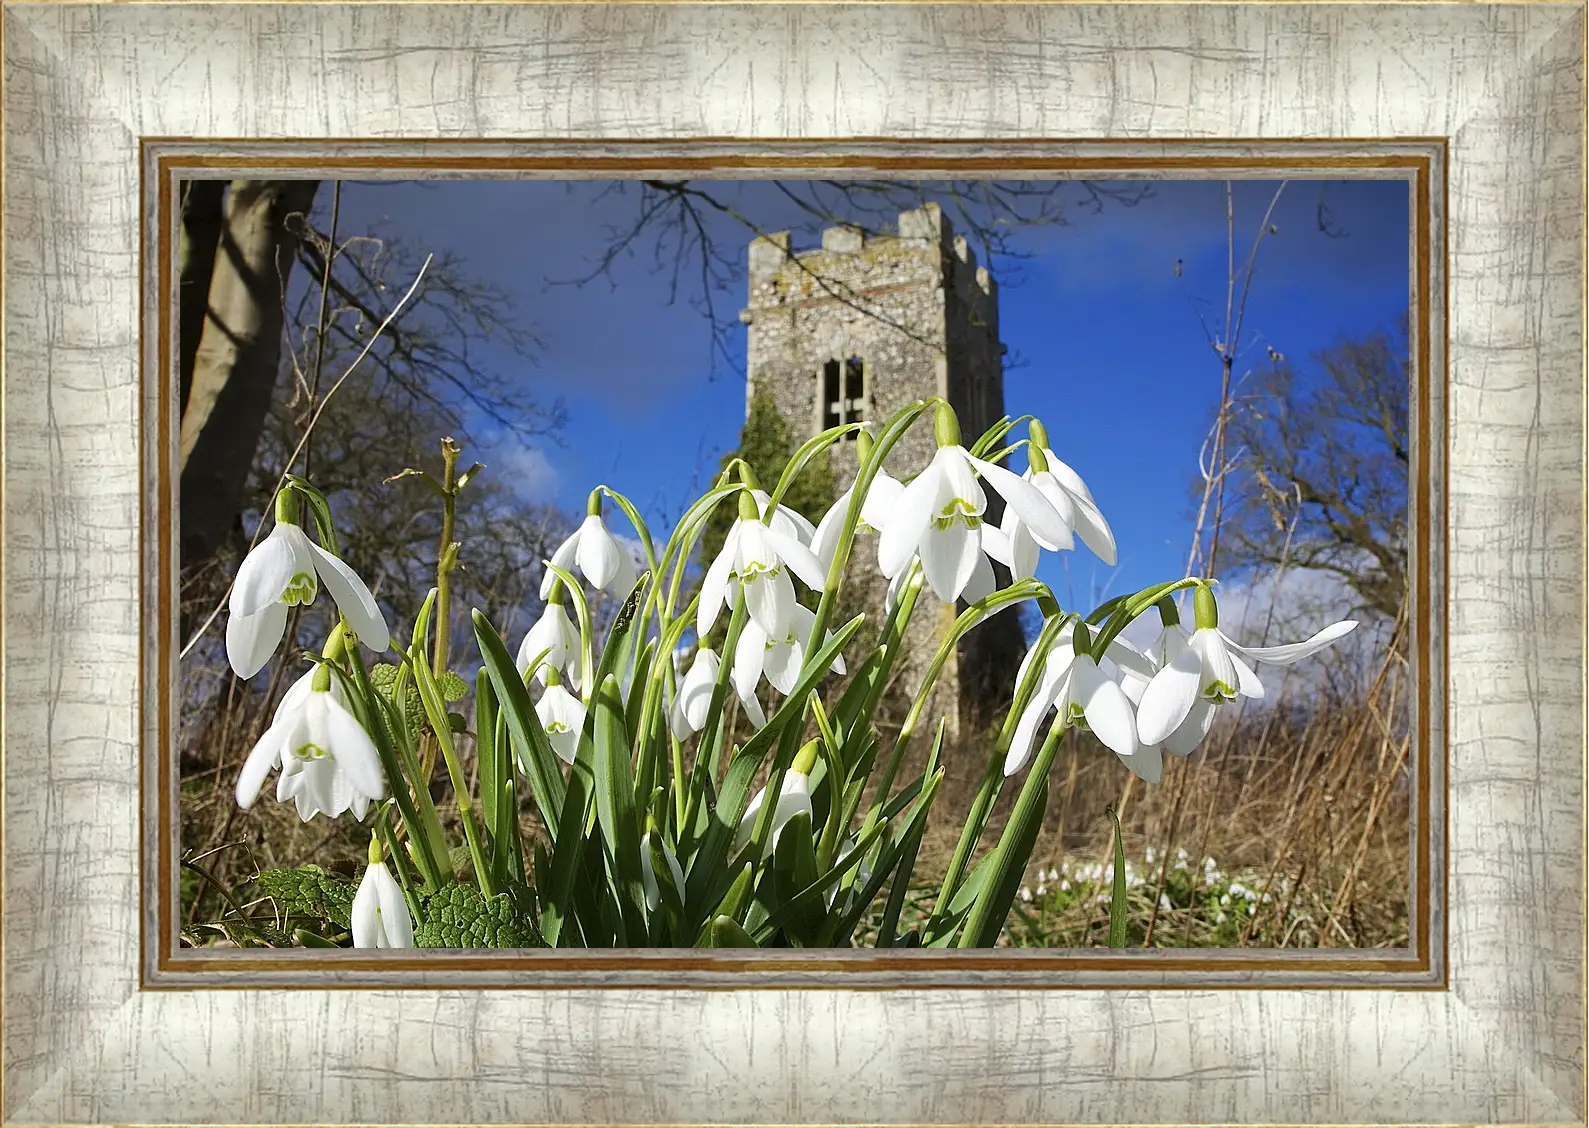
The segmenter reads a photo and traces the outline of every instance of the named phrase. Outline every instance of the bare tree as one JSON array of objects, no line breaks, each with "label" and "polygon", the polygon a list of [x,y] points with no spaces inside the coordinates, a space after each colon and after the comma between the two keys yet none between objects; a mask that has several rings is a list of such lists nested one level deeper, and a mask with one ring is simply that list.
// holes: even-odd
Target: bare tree
[{"label": "bare tree", "polygon": [[[1407,589],[1409,428],[1408,323],[1404,312],[1393,329],[1341,341],[1316,355],[1316,365],[1301,371],[1277,353],[1244,387],[1229,423],[1231,443],[1242,451],[1226,516],[1224,559],[1238,571],[1270,570],[1284,565],[1338,575],[1361,601],[1360,609],[1392,622],[1401,610]],[[1287,530],[1294,522],[1295,532],[1287,546]]]}]

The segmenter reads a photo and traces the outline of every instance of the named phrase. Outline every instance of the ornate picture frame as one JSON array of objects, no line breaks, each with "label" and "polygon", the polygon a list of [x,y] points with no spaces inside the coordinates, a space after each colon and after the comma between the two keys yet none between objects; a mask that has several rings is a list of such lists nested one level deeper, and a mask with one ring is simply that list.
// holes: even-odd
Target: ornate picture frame
[{"label": "ornate picture frame", "polygon": [[[4,789],[3,1118],[23,1122],[1144,1122],[1584,1123],[1584,8],[1580,5],[871,5],[38,5],[4,6]],[[403,171],[430,175],[546,175],[708,167],[707,175],[796,175],[834,167],[1170,175],[1405,175],[1413,201],[1417,769],[1412,946],[1404,953],[1294,952],[603,954],[176,952],[171,895],[171,583],[170,204],[182,169]]]}]

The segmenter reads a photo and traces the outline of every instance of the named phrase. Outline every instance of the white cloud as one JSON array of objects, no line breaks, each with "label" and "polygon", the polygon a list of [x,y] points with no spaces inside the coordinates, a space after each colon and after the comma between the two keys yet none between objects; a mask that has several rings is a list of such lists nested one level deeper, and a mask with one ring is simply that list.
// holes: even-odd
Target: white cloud
[{"label": "white cloud", "polygon": [[530,504],[541,504],[553,502],[560,484],[560,474],[541,448],[525,446],[505,446],[482,457],[491,472],[523,501]]}]

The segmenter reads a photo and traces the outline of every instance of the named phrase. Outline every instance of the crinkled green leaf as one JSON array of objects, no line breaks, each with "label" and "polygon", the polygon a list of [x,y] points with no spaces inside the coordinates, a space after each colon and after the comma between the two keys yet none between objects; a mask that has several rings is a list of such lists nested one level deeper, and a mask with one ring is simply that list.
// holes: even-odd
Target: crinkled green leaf
[{"label": "crinkled green leaf", "polygon": [[530,896],[512,889],[486,900],[475,885],[461,883],[449,886],[426,899],[422,906],[423,918],[415,932],[415,945],[420,948],[538,948],[547,946],[533,922],[529,904]]},{"label": "crinkled green leaf", "polygon": [[436,679],[438,687],[444,700],[449,703],[459,701],[466,697],[470,689],[462,677],[450,670],[441,673]]},{"label": "crinkled green leaf", "polygon": [[263,870],[252,879],[263,892],[277,902],[285,914],[329,922],[345,929],[351,927],[350,911],[357,885],[351,880],[335,876],[313,864],[296,869]]}]

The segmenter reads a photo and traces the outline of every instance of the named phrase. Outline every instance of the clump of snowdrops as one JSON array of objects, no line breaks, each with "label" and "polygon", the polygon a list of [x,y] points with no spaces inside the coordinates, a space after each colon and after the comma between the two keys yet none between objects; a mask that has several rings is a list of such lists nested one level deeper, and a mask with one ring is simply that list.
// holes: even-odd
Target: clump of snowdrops
[{"label": "clump of snowdrops", "polygon": [[[1190,755],[1226,703],[1265,693],[1253,664],[1296,662],[1354,628],[1347,620],[1288,647],[1244,648],[1222,633],[1211,579],[1166,581],[1084,611],[1064,608],[1035,574],[1040,553],[1072,550],[1077,539],[1110,564],[1116,543],[1085,482],[1053,453],[1040,420],[1003,420],[966,448],[950,405],[939,399],[909,404],[880,429],[856,423],[821,433],[798,449],[769,495],[739,461],[685,512],[661,550],[627,497],[602,485],[590,494],[588,516],[545,565],[544,611],[513,652],[481,609],[468,613],[480,659],[471,681],[451,668],[449,579],[461,546],[445,546],[432,588],[405,642],[394,640],[369,589],[340,558],[329,504],[308,481],[290,476],[276,500],[274,529],[242,562],[230,594],[226,650],[239,678],[257,675],[279,646],[291,606],[311,603],[324,586],[340,619],[247,758],[236,785],[240,807],[250,808],[274,771],[278,801],[295,803],[300,816],[370,820],[369,863],[356,887],[338,891],[325,870],[307,869],[316,898],[345,906],[340,915],[354,947],[849,946],[862,922],[878,947],[991,947],[1018,899],[1048,798],[1050,769],[1065,729],[1086,730],[1142,780],[1157,782],[1165,754]],[[943,724],[926,715],[934,681],[967,631],[1029,599],[1044,615],[945,872],[916,874],[918,849],[943,781]],[[871,719],[923,591],[966,604],[932,658],[898,734],[886,742]],[[781,502],[814,456],[850,433],[858,443],[858,474],[816,527]],[[831,622],[856,536],[877,536],[877,565],[890,582],[883,606]],[[738,515],[693,598],[684,596],[686,568],[710,514],[724,504]],[[933,427],[937,453],[916,475],[900,481],[881,469],[888,454],[913,425]],[[435,756],[444,761],[465,841],[449,841],[430,791]],[[446,441],[442,480],[423,474],[451,514],[459,491],[480,467],[456,474],[457,447]],[[1021,790],[998,838],[973,866],[996,798],[1007,782]],[[604,639],[595,638],[587,586],[624,599]],[[906,890],[932,885],[931,910],[906,931],[899,922]],[[644,553],[643,572],[608,527],[609,503],[628,520]],[[1130,645],[1120,631],[1148,612],[1161,623],[1150,646]],[[908,745],[931,740],[924,771],[899,779]],[[751,735],[729,743],[729,711],[742,710]],[[985,522],[989,486],[1005,501],[1001,524]],[[862,653],[856,631],[876,614],[878,642]],[[1194,624],[1182,624],[1175,596],[1190,592]],[[532,808],[542,829],[526,834],[520,801]],[[1113,883],[1116,917],[1126,910],[1124,881]],[[702,642],[727,618],[720,652]],[[814,611],[798,602],[802,587],[821,594]],[[451,706],[472,695],[472,722]],[[370,666],[364,650],[395,659]],[[1003,464],[1024,453],[1024,474]],[[1002,446],[1023,422],[1027,437]],[[994,561],[1012,578],[999,588]]]}]

